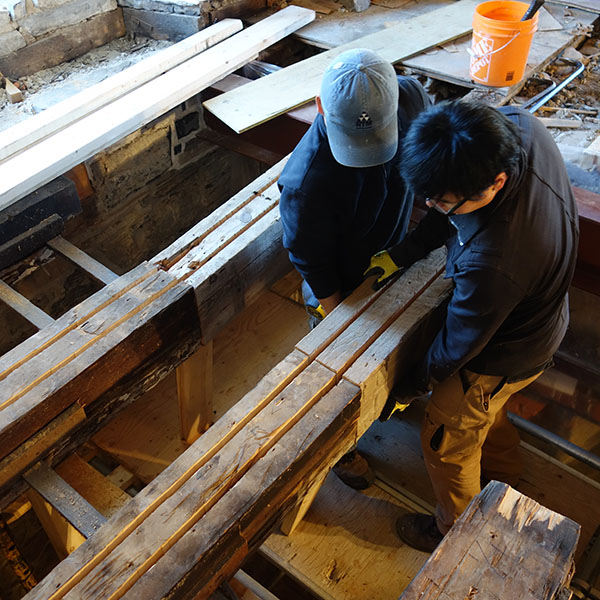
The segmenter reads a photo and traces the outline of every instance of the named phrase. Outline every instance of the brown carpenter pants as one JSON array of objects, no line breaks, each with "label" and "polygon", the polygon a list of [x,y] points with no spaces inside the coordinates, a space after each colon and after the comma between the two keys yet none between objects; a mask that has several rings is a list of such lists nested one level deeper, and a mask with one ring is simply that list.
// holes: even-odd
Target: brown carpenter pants
[{"label": "brown carpenter pants", "polygon": [[461,372],[434,386],[426,411],[421,431],[421,441],[426,465],[437,500],[436,519],[439,530],[445,535],[474,496],[481,492],[480,479],[482,473],[487,479],[497,479],[515,485],[521,471],[521,463],[518,451],[519,435],[507,418],[505,405],[511,395],[524,388],[539,376],[542,371],[527,379],[513,383],[506,383],[506,378],[477,374],[462,368]]}]

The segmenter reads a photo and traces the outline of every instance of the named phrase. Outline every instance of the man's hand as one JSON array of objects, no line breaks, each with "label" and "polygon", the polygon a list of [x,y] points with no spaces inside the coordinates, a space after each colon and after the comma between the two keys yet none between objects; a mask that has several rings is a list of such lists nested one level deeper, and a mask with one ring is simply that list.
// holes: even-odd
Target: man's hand
[{"label": "man's hand", "polygon": [[400,269],[393,260],[387,250],[384,250],[371,257],[368,269],[365,271],[364,276],[366,278],[374,275],[376,278],[372,286],[374,290],[380,289],[389,279],[393,275],[399,271]]}]

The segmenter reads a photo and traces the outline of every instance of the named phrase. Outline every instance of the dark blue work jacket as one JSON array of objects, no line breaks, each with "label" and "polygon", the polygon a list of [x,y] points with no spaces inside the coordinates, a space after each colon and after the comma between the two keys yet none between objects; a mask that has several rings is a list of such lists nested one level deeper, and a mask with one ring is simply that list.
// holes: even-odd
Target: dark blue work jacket
[{"label": "dark blue work jacket", "polygon": [[444,325],[429,349],[420,370],[421,382],[441,381],[464,367],[477,373],[505,376],[514,381],[533,375],[550,361],[565,334],[568,323],[568,306],[567,291],[574,271],[578,239],[578,219],[575,201],[562,157],[552,138],[543,125],[528,113],[512,107],[498,109],[519,126],[522,148],[520,165],[490,204],[471,213],[447,217],[431,208],[419,224],[390,254],[398,265],[408,266],[432,250],[445,244],[448,251],[445,277],[453,279],[454,286]]},{"label": "dark blue work jacket", "polygon": [[[366,168],[354,168],[341,165],[333,158],[327,138],[326,126],[320,114],[294,150],[279,179],[281,193],[280,206],[284,246],[289,252],[290,260],[308,284],[317,298],[325,298],[338,291],[346,294],[358,286],[373,254],[399,242],[406,233],[413,202],[412,193],[407,191],[399,171],[399,149],[392,160],[384,164]],[[408,77],[398,77],[400,94],[398,111],[399,137],[401,141],[413,118],[430,103],[420,83]]]}]

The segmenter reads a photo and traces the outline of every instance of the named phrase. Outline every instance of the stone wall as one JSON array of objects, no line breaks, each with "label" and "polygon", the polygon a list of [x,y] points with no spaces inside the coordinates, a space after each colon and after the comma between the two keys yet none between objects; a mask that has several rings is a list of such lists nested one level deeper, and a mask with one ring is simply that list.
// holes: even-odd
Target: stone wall
[{"label": "stone wall", "polygon": [[0,72],[9,77],[18,78],[61,63],[81,55],[95,47],[101,46],[114,39],[126,34],[122,13],[115,0],[0,0]]}]

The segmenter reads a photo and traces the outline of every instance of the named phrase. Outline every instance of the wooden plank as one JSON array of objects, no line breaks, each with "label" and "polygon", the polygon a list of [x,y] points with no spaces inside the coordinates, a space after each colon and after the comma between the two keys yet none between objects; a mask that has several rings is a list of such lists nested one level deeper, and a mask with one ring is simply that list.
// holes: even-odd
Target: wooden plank
[{"label": "wooden plank", "polygon": [[331,473],[317,496],[305,519],[289,537],[275,531],[258,550],[287,574],[297,578],[319,598],[331,600],[347,600],[351,598],[396,599],[427,560],[427,555],[403,544],[395,533],[394,522],[400,515],[412,509],[411,503],[401,496],[391,496],[376,484],[360,494],[345,485]]},{"label": "wooden plank", "polygon": [[177,390],[181,429],[181,436],[183,440],[190,444],[200,437],[213,423],[213,346],[212,341],[208,344],[200,346],[197,352],[176,368]]},{"label": "wooden plank", "polygon": [[271,210],[239,235],[212,259],[190,275],[187,281],[195,290],[198,312],[201,325],[203,343],[208,342],[237,314],[257,298],[261,291],[273,283],[289,270],[289,258],[281,243],[282,230],[278,210],[274,206]]},{"label": "wooden plank", "polygon": [[54,323],[54,319],[12,288],[2,280],[0,280],[0,300],[9,306],[29,322],[39,329],[42,329]]},{"label": "wooden plank", "polygon": [[416,366],[416,362],[424,355],[442,325],[445,314],[445,306],[450,296],[452,287],[450,282],[439,276],[415,301],[411,303],[377,339],[359,356],[345,373],[344,378],[360,386],[363,394],[370,398],[370,405],[362,412],[358,429],[361,436],[380,415],[386,401],[396,382]]},{"label": "wooden plank", "polygon": [[23,95],[20,89],[15,86],[10,80],[5,78],[5,91],[7,95],[9,102],[13,104],[24,101]]},{"label": "wooden plank", "polygon": [[85,117],[0,164],[0,209],[5,208],[18,199],[117,141],[238,68],[253,58],[259,52],[314,19],[314,11],[292,6],[282,10],[198,55]]},{"label": "wooden plank", "polygon": [[460,4],[452,4],[425,15],[412,18],[387,29],[370,35],[302,61],[231,91],[204,102],[204,106],[235,131],[240,133],[314,99],[318,92],[324,70],[336,56],[348,49],[362,47],[376,51],[385,59],[394,63],[431,47],[464,35],[471,30],[472,10],[477,3],[473,0],[462,0]]},{"label": "wooden plank", "polygon": [[76,454],[73,454],[57,465],[54,470],[57,474],[104,517],[109,518],[132,498],[101,473]]},{"label": "wooden plank", "polygon": [[431,253],[427,259],[417,262],[387,288],[386,292],[379,297],[357,318],[347,327],[317,356],[317,360],[341,376],[355,361],[412,303],[416,301],[431,282],[437,278],[444,268],[446,260],[445,249],[440,249]]},{"label": "wooden plank", "polygon": [[62,560],[82,544],[86,540],[85,536],[69,523],[67,519],[61,514],[35,490],[31,489],[26,493],[31,505],[35,512],[59,559]]},{"label": "wooden plank", "polygon": [[43,429],[37,432],[10,454],[0,460],[0,489],[5,489],[15,482],[26,469],[40,460],[61,438],[65,437],[85,421],[86,416],[83,408],[79,404],[74,404],[57,416]]},{"label": "wooden plank", "polygon": [[87,539],[94,534],[107,519],[101,514],[69,485],[52,469],[42,462],[24,474],[24,478],[35,491],[39,494]]},{"label": "wooden plank", "polygon": [[577,8],[599,14],[600,12],[600,7],[598,4],[597,0],[549,0],[550,3]]},{"label": "wooden plank", "polygon": [[261,195],[276,182],[287,161],[286,157],[240,191],[205,218],[161,252],[154,257],[151,262],[157,264],[165,269],[170,269],[178,262],[193,248],[203,243],[207,236],[221,226],[227,223],[230,218],[240,212],[257,197]]},{"label": "wooden plank", "polygon": [[118,278],[118,275],[61,236],[58,236],[47,243],[48,246],[88,273],[94,279],[105,286]]},{"label": "wooden plank", "polygon": [[557,600],[564,587],[568,585],[573,573],[573,557],[579,534],[579,525],[569,519],[546,508],[503,483],[493,481],[469,505],[430,557],[425,565],[401,596],[401,600],[431,600],[435,599],[462,600],[476,597],[482,590],[487,597],[508,598],[520,598],[524,600]]},{"label": "wooden plank", "polygon": [[46,109],[40,113],[30,116],[26,120],[0,132],[0,162],[32,145],[118,98],[241,30],[242,22],[235,19],[225,19],[169,47],[162,50],[117,74],[110,77]]}]

